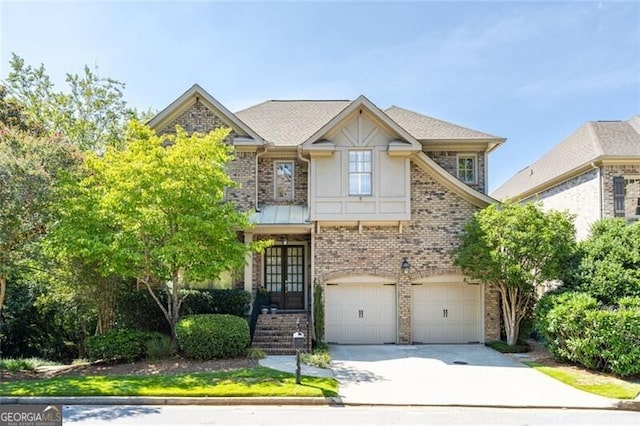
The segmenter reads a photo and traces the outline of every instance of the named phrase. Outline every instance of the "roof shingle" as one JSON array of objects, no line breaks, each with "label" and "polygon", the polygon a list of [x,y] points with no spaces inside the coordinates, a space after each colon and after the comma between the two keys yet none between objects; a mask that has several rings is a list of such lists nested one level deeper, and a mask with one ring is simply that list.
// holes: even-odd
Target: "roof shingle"
[{"label": "roof shingle", "polygon": [[575,169],[601,158],[612,157],[631,157],[640,158],[640,116],[635,116],[626,121],[598,121],[585,123],[574,132],[537,161],[516,174],[492,193],[492,197],[502,200],[509,198],[516,199],[536,188],[547,189],[544,184]]}]

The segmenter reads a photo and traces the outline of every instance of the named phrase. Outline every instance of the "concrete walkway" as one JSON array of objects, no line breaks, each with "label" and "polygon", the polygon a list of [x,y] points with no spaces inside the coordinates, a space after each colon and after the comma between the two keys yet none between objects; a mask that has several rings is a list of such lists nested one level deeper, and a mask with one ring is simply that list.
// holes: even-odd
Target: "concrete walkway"
[{"label": "concrete walkway", "polygon": [[[280,371],[287,372],[295,374],[296,366],[296,359],[295,355],[279,355],[277,356],[268,356],[260,360],[259,361],[260,365]],[[332,370],[320,368],[314,366],[310,366],[305,364],[301,364],[301,374],[304,375],[318,377],[334,377]]]},{"label": "concrete walkway", "polygon": [[[610,409],[615,408],[638,409],[637,403],[605,398],[575,389],[543,374],[521,363],[514,357],[502,354],[482,345],[419,345],[413,346],[391,345],[330,345],[332,360],[331,370],[321,369],[305,365],[301,366],[301,374],[322,377],[335,377],[340,383],[340,403],[355,405],[417,405],[570,408],[591,408]],[[259,362],[264,366],[291,373],[295,372],[295,356],[269,356]]]}]

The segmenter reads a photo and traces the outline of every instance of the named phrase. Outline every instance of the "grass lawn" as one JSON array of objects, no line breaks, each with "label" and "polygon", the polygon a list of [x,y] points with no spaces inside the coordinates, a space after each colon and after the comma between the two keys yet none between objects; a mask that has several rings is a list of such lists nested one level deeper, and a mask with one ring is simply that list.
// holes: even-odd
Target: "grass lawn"
[{"label": "grass lawn", "polygon": [[640,392],[640,383],[628,380],[618,378],[605,374],[592,372],[580,369],[551,366],[535,362],[524,362],[529,366],[545,374],[573,387],[595,394],[605,397],[620,399],[634,399]]},{"label": "grass lawn", "polygon": [[143,376],[139,375],[119,376],[68,376],[49,379],[8,382],[0,384],[0,396],[156,396],[179,397],[262,397],[277,396],[316,397],[337,396],[338,384],[336,379],[302,376],[300,385],[295,385],[295,375],[261,367],[220,372]]}]

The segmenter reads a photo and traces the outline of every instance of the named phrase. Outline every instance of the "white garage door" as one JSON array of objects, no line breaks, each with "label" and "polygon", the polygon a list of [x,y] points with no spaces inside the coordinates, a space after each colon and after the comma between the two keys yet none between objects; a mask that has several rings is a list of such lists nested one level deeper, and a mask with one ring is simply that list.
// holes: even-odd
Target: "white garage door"
[{"label": "white garage door", "polygon": [[360,284],[330,284],[326,285],[325,302],[325,338],[326,342],[349,344],[373,344],[396,343],[396,292],[395,285],[362,283]]},{"label": "white garage door", "polygon": [[456,282],[450,283],[427,283],[419,285],[413,285],[412,306],[412,339],[414,343],[468,343],[481,341],[481,286]]}]

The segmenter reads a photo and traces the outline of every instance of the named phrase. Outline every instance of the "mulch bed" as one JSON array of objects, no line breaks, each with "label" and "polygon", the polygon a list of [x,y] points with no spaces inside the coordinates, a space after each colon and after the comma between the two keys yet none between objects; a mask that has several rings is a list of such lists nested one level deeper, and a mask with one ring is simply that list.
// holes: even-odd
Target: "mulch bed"
[{"label": "mulch bed", "polygon": [[179,374],[184,373],[224,371],[245,368],[251,368],[259,365],[258,360],[246,358],[222,359],[218,360],[198,361],[177,357],[168,359],[151,361],[147,360],[124,364],[114,364],[99,362],[90,364],[47,367],[41,367],[34,371],[24,371],[16,372],[0,371],[0,382],[39,379],[45,379],[54,377],[69,376],[123,375]]}]

